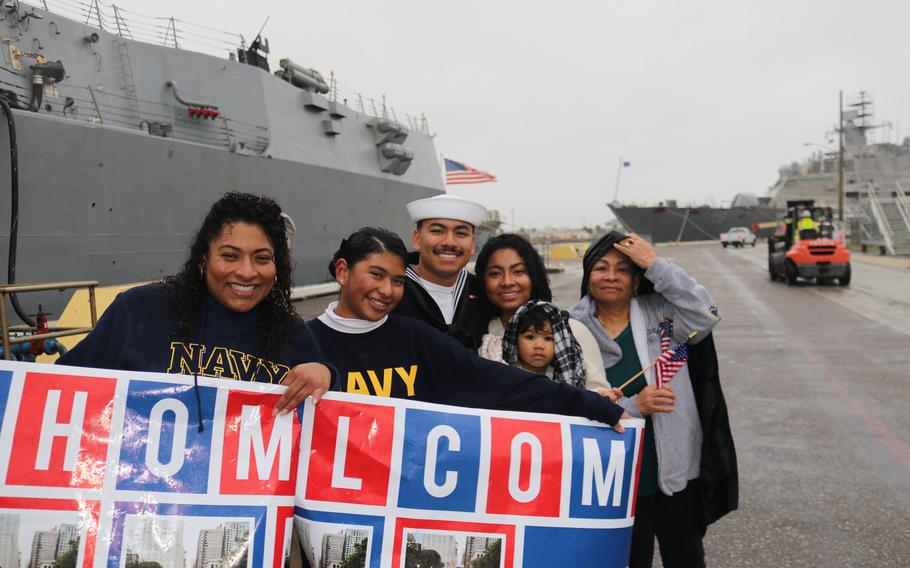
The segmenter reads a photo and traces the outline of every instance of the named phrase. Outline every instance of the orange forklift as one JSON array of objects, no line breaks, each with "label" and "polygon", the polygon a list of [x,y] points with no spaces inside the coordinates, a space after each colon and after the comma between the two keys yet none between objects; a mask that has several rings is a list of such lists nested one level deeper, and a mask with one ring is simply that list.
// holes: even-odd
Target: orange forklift
[{"label": "orange forklift", "polygon": [[848,286],[851,278],[850,253],[843,242],[833,238],[832,212],[830,207],[816,207],[813,200],[787,201],[787,214],[774,233],[768,240],[768,267],[770,279],[785,281],[790,285],[796,285],[799,279],[811,280],[820,284],[831,284],[836,280],[840,286]]}]

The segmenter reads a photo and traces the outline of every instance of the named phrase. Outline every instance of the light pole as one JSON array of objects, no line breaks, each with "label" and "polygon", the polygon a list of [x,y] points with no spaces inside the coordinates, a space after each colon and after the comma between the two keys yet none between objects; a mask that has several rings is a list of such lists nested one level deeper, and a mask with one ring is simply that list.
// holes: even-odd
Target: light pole
[{"label": "light pole", "polygon": [[622,171],[624,167],[628,167],[629,163],[624,161],[624,158],[620,157],[619,160],[617,173],[614,188],[614,195],[613,199],[611,203],[617,203],[619,185]]},{"label": "light pole", "polygon": [[839,96],[838,137],[839,141],[838,158],[838,175],[837,182],[838,204],[838,220],[843,222],[844,218],[844,143],[843,120],[843,91],[839,91]]},{"label": "light pole", "polygon": [[843,126],[841,121],[839,129],[839,147],[836,149],[816,143],[808,142],[803,143],[804,146],[814,146],[820,148],[825,151],[827,155],[837,155],[837,182],[836,186],[838,201],[838,220],[843,222],[844,196],[844,164],[845,150],[843,144]]}]

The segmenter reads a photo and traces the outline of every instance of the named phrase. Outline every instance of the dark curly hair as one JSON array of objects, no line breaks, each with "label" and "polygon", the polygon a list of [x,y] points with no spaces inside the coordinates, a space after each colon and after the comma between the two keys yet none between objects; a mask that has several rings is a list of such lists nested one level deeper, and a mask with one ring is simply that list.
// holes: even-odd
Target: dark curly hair
[{"label": "dark curly hair", "polygon": [[[508,233],[504,233],[491,238],[484,245],[477,257],[475,263],[475,273],[479,278],[484,279],[489,260],[494,252],[504,249],[512,249],[519,255],[525,264],[532,286],[530,299],[552,302],[552,294],[543,260],[532,244],[520,235]],[[483,300],[495,314],[499,314],[499,309],[483,294]]]},{"label": "dark curly hair", "polygon": [[363,227],[352,234],[346,239],[342,239],[341,244],[329,263],[328,268],[330,274],[335,278],[336,262],[343,257],[350,267],[371,254],[386,252],[400,257],[406,267],[408,265],[407,256],[407,249],[400,237],[395,233],[386,229],[377,227]]},{"label": "dark curly hair", "polygon": [[295,315],[290,296],[292,285],[292,266],[286,226],[281,207],[271,198],[247,193],[229,192],[212,205],[201,226],[193,238],[188,257],[180,272],[164,280],[175,286],[174,303],[178,318],[178,333],[184,341],[193,340],[197,335],[196,325],[207,291],[207,287],[203,267],[212,241],[219,236],[226,225],[238,222],[248,223],[260,227],[265,233],[274,251],[273,256],[276,268],[276,280],[270,292],[258,306],[257,329],[262,357],[269,359],[277,358],[288,342]]}]

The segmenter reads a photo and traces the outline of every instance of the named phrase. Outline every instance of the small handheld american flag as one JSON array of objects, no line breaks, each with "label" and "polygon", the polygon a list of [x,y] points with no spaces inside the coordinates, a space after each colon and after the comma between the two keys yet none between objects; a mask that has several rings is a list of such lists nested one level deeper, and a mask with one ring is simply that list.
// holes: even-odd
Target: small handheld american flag
[{"label": "small handheld american flag", "polygon": [[669,349],[670,343],[673,333],[673,319],[666,318],[658,325],[658,332],[660,336],[661,344],[661,356],[656,360],[655,365],[656,384],[658,388],[663,388],[682,367],[687,364],[688,354],[688,342],[681,343],[671,350]]}]

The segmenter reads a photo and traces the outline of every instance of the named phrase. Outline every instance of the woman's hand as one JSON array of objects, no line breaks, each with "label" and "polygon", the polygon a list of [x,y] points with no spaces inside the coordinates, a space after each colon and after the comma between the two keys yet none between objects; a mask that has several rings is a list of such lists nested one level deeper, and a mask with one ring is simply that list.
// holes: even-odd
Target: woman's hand
[{"label": "woman's hand", "polygon": [[292,411],[304,401],[308,396],[312,396],[314,404],[317,404],[321,397],[331,386],[331,372],[328,367],[320,363],[305,363],[294,366],[285,377],[281,384],[288,388],[278,401],[273,411],[273,415],[286,414]]},{"label": "woman's hand", "polygon": [[644,416],[656,413],[665,412],[671,412],[674,408],[675,398],[675,394],[669,385],[659,389],[649,385],[642,389],[638,394],[636,398],[637,403],[640,413]]},{"label": "woman's hand", "polygon": [[618,243],[614,244],[615,248],[627,256],[631,261],[644,270],[648,269],[657,257],[655,250],[645,239],[633,233],[628,235],[627,238]]}]

